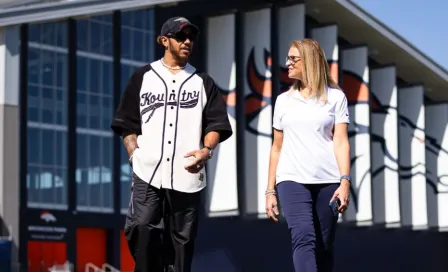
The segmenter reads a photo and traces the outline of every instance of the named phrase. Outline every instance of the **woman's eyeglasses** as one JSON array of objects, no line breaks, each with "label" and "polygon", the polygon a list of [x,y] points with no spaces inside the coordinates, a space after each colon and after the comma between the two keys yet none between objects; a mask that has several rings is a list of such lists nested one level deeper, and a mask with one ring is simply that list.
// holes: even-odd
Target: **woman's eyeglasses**
[{"label": "woman's eyeglasses", "polygon": [[286,62],[292,62],[290,63],[294,64],[301,60],[301,58],[297,56],[287,56],[286,58]]}]

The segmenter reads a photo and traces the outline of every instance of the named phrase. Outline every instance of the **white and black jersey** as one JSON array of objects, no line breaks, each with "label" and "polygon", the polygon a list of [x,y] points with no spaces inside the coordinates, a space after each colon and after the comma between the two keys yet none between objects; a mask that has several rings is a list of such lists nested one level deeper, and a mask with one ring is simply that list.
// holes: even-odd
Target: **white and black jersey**
[{"label": "white and black jersey", "polygon": [[114,119],[111,126],[114,132],[124,137],[130,134],[136,134],[138,148],[134,151],[132,161],[133,172],[140,178],[154,187],[172,189],[182,192],[196,192],[206,187],[206,180],[205,167],[197,174],[190,173],[183,167],[188,163],[188,159],[183,157],[186,153],[203,148],[203,138],[209,131],[217,131],[220,135],[220,143],[228,138],[233,134],[228,118],[226,105],[213,80],[208,74],[198,71],[189,64],[182,70],[175,74],[170,73],[159,60],[136,70],[128,82],[123,94]]}]

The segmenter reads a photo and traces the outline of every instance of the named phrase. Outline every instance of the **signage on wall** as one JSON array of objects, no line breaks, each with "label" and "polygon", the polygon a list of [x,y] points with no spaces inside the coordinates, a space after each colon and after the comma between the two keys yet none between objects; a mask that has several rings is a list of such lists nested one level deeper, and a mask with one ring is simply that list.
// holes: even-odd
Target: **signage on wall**
[{"label": "signage on wall", "polygon": [[61,226],[58,221],[58,217],[53,213],[48,211],[40,211],[40,213],[33,214],[32,219],[33,217],[32,223],[28,225],[27,231],[29,240],[35,240],[58,241],[65,240],[65,238],[67,231],[66,227]]}]

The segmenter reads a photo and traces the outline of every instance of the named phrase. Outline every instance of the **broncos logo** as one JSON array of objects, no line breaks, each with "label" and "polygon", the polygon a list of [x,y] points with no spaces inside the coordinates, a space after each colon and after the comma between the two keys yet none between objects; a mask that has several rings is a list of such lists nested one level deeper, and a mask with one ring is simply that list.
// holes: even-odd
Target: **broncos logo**
[{"label": "broncos logo", "polygon": [[[256,135],[271,137],[271,133],[262,132],[258,130],[258,128],[251,126],[252,121],[269,105],[271,104],[272,92],[271,70],[272,66],[272,60],[270,52],[264,48],[264,64],[265,72],[264,74],[258,71],[255,62],[255,53],[254,46],[251,50],[247,61],[246,70],[247,83],[251,92],[245,96],[246,130]],[[236,90],[226,90],[218,87],[227,105],[229,115],[236,119],[236,114],[235,110],[236,102]],[[282,65],[280,68],[280,93],[286,92],[295,80],[288,77],[288,69]],[[332,77],[337,81],[338,77],[338,66],[337,61],[330,60],[328,61],[330,68]]]},{"label": "broncos logo", "polygon": [[338,79],[339,71],[338,62],[335,60],[329,59],[327,60],[330,70],[331,77],[335,80],[336,83],[338,83]]},{"label": "broncos logo", "polygon": [[[357,105],[362,104],[368,104],[369,100],[369,89],[367,84],[357,75],[349,71],[344,71],[343,73],[342,88],[347,98],[348,104],[349,109]],[[348,131],[349,138],[355,137],[356,135],[363,134],[368,134],[369,130],[368,126],[357,123],[353,120],[351,120]],[[360,190],[362,184],[370,169],[370,166],[364,174],[362,180],[357,184],[359,184],[356,189],[355,186],[351,186],[350,191],[353,201],[353,206],[356,212],[358,209],[358,194]],[[351,165],[353,166],[360,156],[356,156],[351,158]]]},{"label": "broncos logo", "polygon": [[[408,165],[400,165],[397,158],[392,156],[387,147],[385,138],[372,133],[371,138],[372,142],[377,142],[379,143],[384,154],[390,161],[396,163],[397,167],[395,170],[387,166],[384,167],[394,171],[399,171],[400,177],[405,179],[417,175],[423,175],[427,177],[426,181],[428,184],[436,194],[440,193],[437,187],[437,184],[441,184],[448,187],[448,182],[443,180],[448,177],[448,176],[444,175],[436,177],[429,169],[426,169],[426,174],[420,171],[416,173],[412,173],[412,170],[422,165],[421,163],[414,165],[406,166]],[[405,131],[409,130],[408,133],[412,134],[412,137],[425,144],[427,151],[437,155],[443,154],[448,155],[448,150],[444,149],[441,144],[437,139],[426,134],[424,138],[415,135],[414,131],[421,132],[417,134],[424,134],[424,129],[418,127],[413,121],[406,117],[399,114],[398,117],[399,126],[406,129]],[[371,96],[371,100],[372,114],[379,115],[383,115],[387,114],[391,111],[397,111],[397,108],[385,105],[382,105],[378,98],[372,93]],[[376,175],[385,168],[380,169],[374,169],[372,172],[372,176]]]},{"label": "broncos logo", "polygon": [[[372,115],[384,115],[388,114],[392,111],[397,111],[397,108],[387,105],[383,105],[375,94],[370,93],[368,86],[360,77],[352,73],[345,71],[343,75],[343,89],[347,97],[349,108],[359,104],[365,104],[369,103],[369,94],[370,96],[370,104]],[[412,170],[420,167],[421,163],[414,165],[400,165],[398,158],[389,151],[384,137],[373,132],[371,135],[371,141],[379,144],[383,153],[396,167],[383,166],[378,169],[368,169],[362,177],[367,177],[368,171],[372,170],[371,174],[372,178],[377,175],[386,168],[394,171],[398,171],[401,178],[409,178],[416,175],[426,175],[428,185],[433,189],[435,193],[439,193],[437,187],[437,183],[448,187],[448,182],[441,181],[447,176],[434,177],[434,174],[427,170],[427,174],[422,172],[412,173]],[[418,127],[408,118],[402,115],[398,114],[399,127],[409,128],[408,132],[414,138],[421,142],[426,144],[426,149],[436,154],[444,153],[448,155],[448,150],[443,149],[441,145],[436,139],[427,135],[423,138],[416,135],[425,133],[423,129]],[[369,127],[353,122],[353,126],[349,126],[349,138],[354,137],[360,134],[369,133]],[[357,189],[351,187],[351,193],[355,210],[358,211],[358,193],[365,178],[360,181]],[[359,157],[351,157],[352,166]],[[422,132],[420,133],[415,133],[414,130]]]},{"label": "broncos logo", "polygon": [[[255,52],[253,47],[249,54],[246,67],[246,78],[249,89],[249,93],[245,95],[245,102],[246,130],[256,135],[268,137],[271,137],[271,133],[263,132],[253,125],[251,124],[265,108],[271,105],[272,91],[272,83],[271,76],[272,60],[270,52],[264,49],[264,73],[259,72],[255,63]],[[221,94],[226,102],[229,115],[236,119],[235,107],[236,105],[236,90],[226,90],[218,87]],[[281,68],[280,73],[280,88],[281,92],[287,89],[292,83],[294,81],[288,78],[288,72],[286,68]]]}]

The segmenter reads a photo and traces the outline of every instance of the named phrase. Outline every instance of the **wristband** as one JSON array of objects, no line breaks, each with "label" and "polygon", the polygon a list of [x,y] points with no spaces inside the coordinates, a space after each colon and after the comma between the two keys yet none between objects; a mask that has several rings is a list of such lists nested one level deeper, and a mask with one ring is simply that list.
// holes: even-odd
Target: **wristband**
[{"label": "wristband", "polygon": [[211,159],[213,155],[213,149],[208,146],[204,146],[204,148],[208,149],[208,159]]},{"label": "wristband", "polygon": [[342,181],[344,179],[349,180],[347,181],[351,182],[351,176],[349,175],[344,175],[340,177],[340,181]]}]

